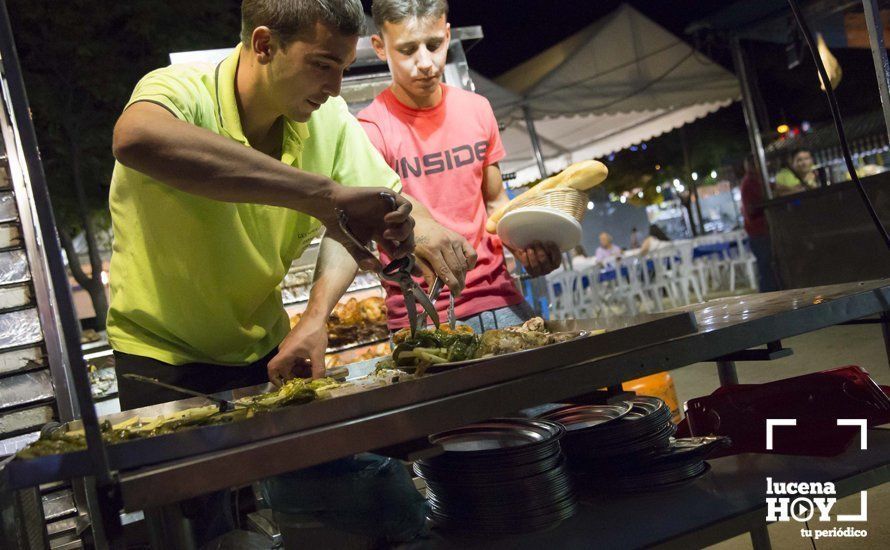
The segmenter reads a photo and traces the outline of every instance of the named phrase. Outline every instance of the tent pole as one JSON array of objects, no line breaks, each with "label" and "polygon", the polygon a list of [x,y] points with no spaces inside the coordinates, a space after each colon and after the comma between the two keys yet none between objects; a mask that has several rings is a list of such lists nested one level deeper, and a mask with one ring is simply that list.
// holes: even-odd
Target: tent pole
[{"label": "tent pole", "polygon": [[890,137],[890,65],[884,41],[884,31],[879,12],[878,0],[862,0],[874,65],[878,83],[886,130]]},{"label": "tent pole", "polygon": [[541,178],[546,177],[546,169],[542,150],[539,138],[537,134],[534,121],[531,114],[530,108],[526,105],[523,106],[523,111],[527,128]]},{"label": "tent pole", "polygon": [[701,208],[701,202],[696,181],[693,180],[691,183],[693,197],[695,201],[696,214],[698,221],[698,235],[705,235],[706,232],[704,228],[704,221]]},{"label": "tent pole", "polygon": [[739,37],[732,37],[731,44],[734,63],[739,81],[742,95],[743,111],[748,133],[751,150],[757,170],[760,175],[764,190],[764,197],[770,200],[773,196],[769,182],[769,178],[766,161],[752,88],[747,64],[744,51]]}]

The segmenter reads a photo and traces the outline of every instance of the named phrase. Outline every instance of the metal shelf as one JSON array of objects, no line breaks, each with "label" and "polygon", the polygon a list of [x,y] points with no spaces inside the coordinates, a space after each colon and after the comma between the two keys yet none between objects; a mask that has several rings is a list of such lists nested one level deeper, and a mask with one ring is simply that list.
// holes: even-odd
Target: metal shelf
[{"label": "metal shelf", "polygon": [[[354,286],[350,286],[344,294],[344,297],[350,294],[366,290],[377,288],[383,288],[379,281],[376,281],[372,283],[361,284]],[[308,302],[308,292],[306,298],[297,298],[299,299],[283,302],[285,307]]]},{"label": "metal shelf", "polygon": [[388,337],[384,337],[375,339],[357,342],[336,347],[329,348],[326,350],[326,354],[340,353],[341,352],[362,347],[367,346],[383,343],[388,341],[390,339]]}]

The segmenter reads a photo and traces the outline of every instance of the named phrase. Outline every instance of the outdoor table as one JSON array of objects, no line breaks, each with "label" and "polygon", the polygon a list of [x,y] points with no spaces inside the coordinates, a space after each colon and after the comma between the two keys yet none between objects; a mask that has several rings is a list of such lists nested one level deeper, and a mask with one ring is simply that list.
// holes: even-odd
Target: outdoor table
[{"label": "outdoor table", "polygon": [[693,248],[693,258],[695,259],[707,256],[718,255],[721,260],[728,257],[732,248],[737,248],[737,245],[735,241],[727,241],[729,242],[724,242],[698,245]]}]

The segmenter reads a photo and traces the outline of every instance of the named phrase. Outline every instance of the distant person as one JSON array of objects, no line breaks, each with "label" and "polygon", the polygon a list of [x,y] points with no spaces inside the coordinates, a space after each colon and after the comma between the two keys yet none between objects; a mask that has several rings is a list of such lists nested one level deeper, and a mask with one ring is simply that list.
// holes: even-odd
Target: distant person
[{"label": "distant person", "polygon": [[604,232],[599,235],[600,246],[597,249],[594,256],[597,263],[606,263],[616,258],[620,258],[622,252],[620,248],[614,244],[612,236],[608,232]]},{"label": "distant person", "polygon": [[640,248],[641,245],[639,237],[638,229],[635,227],[632,228],[630,243],[630,248],[635,249]]},{"label": "distant person", "polygon": [[745,230],[748,235],[751,250],[757,260],[758,274],[758,285],[761,292],[771,292],[779,289],[772,265],[772,256],[768,225],[762,204],[764,200],[764,195],[762,182],[753,162],[753,156],[749,154],[744,161],[744,175],[740,185],[742,208]]},{"label": "distant person", "polygon": [[644,240],[640,248],[640,255],[644,255],[669,245],[670,239],[657,225],[653,224],[649,228],[649,235]]},{"label": "distant person", "polygon": [[564,262],[563,267],[570,269],[578,268],[579,269],[583,269],[589,266],[589,255],[583,245],[579,244],[567,253],[568,258],[568,262]]},{"label": "distant person", "polygon": [[588,256],[586,250],[583,245],[579,244],[571,250],[569,254],[573,260],[576,258],[587,258]]},{"label": "distant person", "polygon": [[779,171],[776,176],[776,194],[780,196],[804,191],[818,187],[819,183],[814,168],[814,162],[811,152],[805,149],[798,149],[793,151],[789,158],[787,167]]}]

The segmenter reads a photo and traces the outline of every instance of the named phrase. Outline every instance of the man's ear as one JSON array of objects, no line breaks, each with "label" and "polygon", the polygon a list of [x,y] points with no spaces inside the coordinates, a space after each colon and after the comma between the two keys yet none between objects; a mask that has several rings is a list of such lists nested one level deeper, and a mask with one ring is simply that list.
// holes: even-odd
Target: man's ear
[{"label": "man's ear", "polygon": [[384,40],[380,34],[375,34],[371,36],[371,43],[374,50],[378,58],[382,61],[387,61],[387,56],[386,54]]},{"label": "man's ear", "polygon": [[270,63],[273,56],[276,45],[271,31],[268,27],[260,26],[254,29],[251,38],[252,53],[260,64],[266,64]]}]

